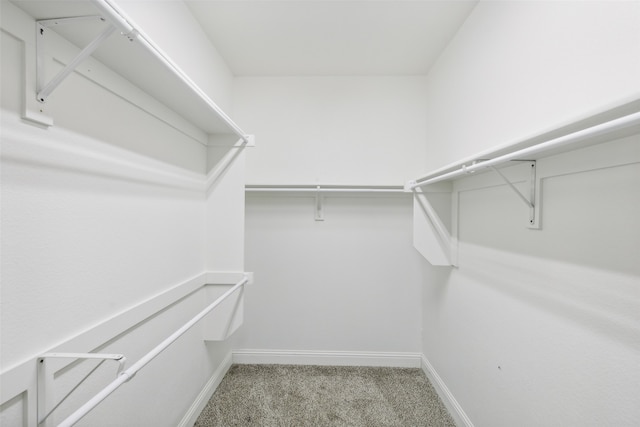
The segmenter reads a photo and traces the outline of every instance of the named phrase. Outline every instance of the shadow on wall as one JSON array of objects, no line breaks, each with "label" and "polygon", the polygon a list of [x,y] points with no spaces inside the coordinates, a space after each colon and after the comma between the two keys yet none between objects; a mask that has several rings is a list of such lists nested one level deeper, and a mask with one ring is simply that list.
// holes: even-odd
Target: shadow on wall
[{"label": "shadow on wall", "polygon": [[640,350],[640,317],[638,313],[640,298],[638,291],[638,280],[636,276],[524,255],[494,249],[470,244],[460,244],[460,279],[465,282],[470,281],[489,287],[502,294],[568,320],[635,350]]},{"label": "shadow on wall", "polygon": [[429,289],[423,289],[423,294],[436,303],[445,299],[448,288],[447,284],[448,284],[454,268],[450,266],[433,266],[420,255],[422,270],[422,274],[424,286]]},{"label": "shadow on wall", "polygon": [[[640,199],[637,195],[640,187],[640,163],[623,164],[627,159],[620,159],[620,166],[568,172],[565,166],[542,178],[542,229],[532,230],[526,227],[525,209],[504,185],[459,192],[459,269],[453,271],[457,278],[451,283],[472,283],[490,288],[507,297],[564,319],[635,350],[640,349],[640,265],[637,260],[640,231],[636,221],[640,213]],[[542,159],[537,163],[541,170],[547,160]]]},{"label": "shadow on wall", "polygon": [[[460,192],[459,241],[500,250],[605,270],[618,273],[640,276],[640,266],[637,262],[638,243],[640,239],[640,228],[635,225],[640,214],[640,163],[547,177],[541,180],[542,195],[541,212],[542,229],[533,231],[526,227],[526,210],[505,185]],[[544,159],[538,162],[540,168]]]}]

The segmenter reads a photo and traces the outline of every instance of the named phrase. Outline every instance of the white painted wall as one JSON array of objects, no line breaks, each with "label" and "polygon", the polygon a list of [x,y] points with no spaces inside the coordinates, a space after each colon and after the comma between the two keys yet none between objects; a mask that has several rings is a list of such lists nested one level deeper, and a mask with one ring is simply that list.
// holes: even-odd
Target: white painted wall
[{"label": "white painted wall", "polygon": [[[205,232],[205,265],[207,271],[221,271],[244,272],[244,266],[245,250],[244,246],[245,238],[245,193],[244,188],[245,162],[246,152],[233,149],[231,155],[235,157],[228,169],[206,191]],[[209,151],[214,151],[211,146]]]},{"label": "white painted wall", "polygon": [[[246,223],[246,268],[256,274],[256,286],[247,289],[245,323],[234,342],[234,348],[253,361],[277,360],[248,357],[252,350],[266,350],[291,356],[282,360],[320,364],[320,359],[296,356],[290,352],[363,352],[416,353],[420,347],[420,283],[423,272],[420,258],[411,246],[411,202],[409,197],[324,197],[325,222],[314,222],[314,197],[277,197],[250,195],[247,200]],[[426,147],[424,77],[241,77],[234,80],[234,117],[258,135],[257,147],[247,153],[247,184],[289,184],[400,185],[420,172]]]},{"label": "white painted wall", "polygon": [[[640,392],[640,322],[638,254],[640,234],[636,219],[640,211],[639,138],[634,138],[538,161],[538,171],[542,176],[542,230],[526,229],[522,203],[498,180],[473,188],[481,176],[457,182],[459,193],[459,267],[440,274],[423,285],[423,353],[474,426],[606,425],[635,426],[640,415],[637,397]],[[428,76],[428,125],[431,157],[425,158],[428,170],[490,148],[530,136],[640,95],[640,2],[481,2]]]},{"label": "white painted wall", "polygon": [[488,1],[479,3],[429,73],[427,84],[427,120],[429,155],[425,157],[424,173],[487,149],[515,142],[574,121],[625,101],[640,98],[640,3],[636,1],[600,1],[578,2],[548,1]]},{"label": "white painted wall", "polygon": [[325,221],[314,222],[314,199],[307,197],[272,197],[251,194],[247,197],[246,228],[246,267],[256,275],[256,285],[246,290],[245,323],[234,339],[234,350],[310,351],[315,352],[384,352],[415,353],[420,351],[420,285],[423,275],[423,263],[411,244],[412,216],[411,199],[407,197],[326,197],[324,205]]},{"label": "white painted wall", "polygon": [[[538,166],[543,178],[543,230],[528,230],[523,220],[523,206],[507,188],[496,181],[489,186],[471,187],[459,193],[459,266],[438,283],[425,283],[423,297],[424,353],[475,426],[546,425],[634,425],[640,414],[637,403],[640,380],[640,320],[638,300],[640,270],[637,261],[640,229],[633,225],[640,210],[640,136],[566,156],[539,160]],[[566,164],[580,165],[592,158],[628,159],[619,166],[568,173]],[[472,185],[474,180],[465,180],[458,185]]]},{"label": "white painted wall", "polygon": [[[132,91],[127,101],[84,77],[73,73],[53,95],[48,106],[56,125],[48,130],[21,121],[23,57],[34,54],[32,19],[7,2],[2,3],[2,188],[1,343],[0,364],[3,375],[27,361],[35,372],[35,356],[205,271],[210,266],[230,271],[243,270],[241,249],[221,259],[209,259],[224,248],[230,232],[221,237],[213,231],[211,221],[225,220],[225,230],[243,229],[243,194],[224,204],[217,200],[219,187],[227,194],[242,187],[243,165],[235,167],[206,193],[207,147],[134,106],[139,100]],[[204,343],[200,330],[195,328],[113,395],[98,410],[79,425],[177,425],[222,361],[231,354],[229,343]],[[204,307],[206,292],[198,291],[158,314],[96,348],[68,349],[72,351],[102,351],[124,353],[131,364]],[[32,420],[35,383],[30,376],[9,380],[25,382],[25,392],[11,397],[2,392],[0,425],[27,425],[26,417]],[[60,409],[57,421],[113,378],[113,368],[107,365],[85,388],[79,389],[69,405]],[[228,75],[216,78],[217,69],[203,59],[201,72],[228,94]],[[58,389],[74,384],[68,378],[77,377],[88,365],[82,363],[60,374]],[[243,242],[241,233],[233,241]]]},{"label": "white painted wall", "polygon": [[235,79],[233,114],[237,121],[252,130],[259,138],[257,148],[247,155],[247,184],[305,184],[400,185],[419,174],[423,170],[422,158],[427,155],[424,145],[426,139],[424,85],[424,77],[246,77]]}]

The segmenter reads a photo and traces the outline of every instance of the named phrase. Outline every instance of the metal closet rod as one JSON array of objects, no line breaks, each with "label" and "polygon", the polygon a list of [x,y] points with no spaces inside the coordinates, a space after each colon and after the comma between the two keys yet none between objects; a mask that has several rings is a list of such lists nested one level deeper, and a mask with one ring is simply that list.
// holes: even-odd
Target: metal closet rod
[{"label": "metal closet rod", "polygon": [[198,314],[140,359],[134,364],[119,375],[117,379],[113,381],[58,425],[58,427],[69,427],[74,425],[120,386],[134,377],[136,373],[162,352],[187,331],[215,308],[239,288],[248,283],[249,279],[246,275],[242,280],[237,283]]},{"label": "metal closet rod", "polygon": [[136,40],[160,61],[193,92],[201,98],[215,114],[217,114],[234,133],[246,142],[249,142],[249,136],[243,132],[237,124],[219,108],[212,99],[203,91],[167,56],[139,29],[135,28],[131,23],[125,12],[110,0],[91,0],[107,20],[127,37],[132,41]]},{"label": "metal closet rod", "polygon": [[406,188],[411,190],[438,182],[454,178],[482,169],[490,167],[513,160],[520,159],[526,159],[540,153],[582,141],[587,139],[609,134],[621,130],[638,125],[640,124],[640,112],[636,112],[619,118],[572,133],[538,144],[497,157],[489,160],[479,161],[468,166],[464,165],[459,169],[430,178],[419,179],[415,181],[407,183]]},{"label": "metal closet rod", "polygon": [[405,192],[404,188],[399,186],[359,186],[337,185],[325,185],[285,186],[273,186],[247,185],[244,189],[248,192],[279,192],[312,193],[401,193]]}]

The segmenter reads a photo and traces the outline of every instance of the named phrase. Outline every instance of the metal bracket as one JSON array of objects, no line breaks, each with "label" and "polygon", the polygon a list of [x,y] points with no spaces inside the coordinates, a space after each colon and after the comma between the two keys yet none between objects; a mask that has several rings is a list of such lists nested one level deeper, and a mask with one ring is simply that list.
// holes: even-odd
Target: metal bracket
[{"label": "metal bracket", "polygon": [[508,178],[503,174],[494,166],[489,167],[498,174],[502,179],[516,194],[527,206],[529,210],[529,221],[528,226],[531,228],[539,228],[538,221],[536,214],[536,160],[525,161],[529,164],[531,173],[528,180],[529,186],[529,195],[527,196],[517,189],[514,184],[510,182]]},{"label": "metal bracket", "polygon": [[321,186],[317,186],[317,189],[315,199],[315,221],[324,221],[323,210],[323,197],[321,194],[320,190]]},{"label": "metal bracket", "polygon": [[411,181],[406,182],[403,188],[403,191],[409,193],[413,193],[417,187],[417,184],[415,180],[411,180]]},{"label": "metal bracket", "polygon": [[[80,385],[107,360],[113,360],[118,362],[118,366],[116,374],[116,378],[121,374],[124,369],[126,358],[123,354],[77,353],[47,353],[38,357],[38,362],[37,411],[38,426],[43,427],[48,427],[53,425],[52,420],[47,420],[50,416]],[[54,400],[54,390],[53,386],[55,370],[49,364],[46,360],[53,358],[90,359],[100,359],[101,361],[86,375],[58,402],[50,409],[48,407],[48,402]]]},{"label": "metal bracket", "polygon": [[38,102],[44,103],[48,97],[66,78],[70,74],[76,69],[78,65],[93,53],[117,28],[108,22],[108,27],[104,30],[91,42],[71,61],[54,77],[47,83],[45,83],[45,36],[49,28],[61,25],[74,23],[82,21],[95,21],[106,22],[106,20],[100,16],[93,15],[91,16],[69,17],[41,20],[36,21],[36,98]]},{"label": "metal bracket", "polygon": [[420,208],[430,222],[432,226],[443,254],[446,259],[446,263],[435,262],[427,256],[427,252],[424,251],[416,245],[416,241],[414,236],[414,245],[419,252],[425,256],[432,265],[450,265],[455,266],[454,248],[453,241],[451,234],[447,229],[444,223],[429,201],[425,192],[420,189],[413,188],[414,199],[414,203],[417,203]]}]

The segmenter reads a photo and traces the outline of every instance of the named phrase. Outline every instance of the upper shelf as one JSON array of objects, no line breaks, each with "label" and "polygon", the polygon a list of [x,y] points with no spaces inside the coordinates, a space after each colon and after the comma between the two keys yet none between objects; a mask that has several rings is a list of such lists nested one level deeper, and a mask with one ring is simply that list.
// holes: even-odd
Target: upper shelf
[{"label": "upper shelf", "polygon": [[328,185],[322,184],[313,184],[309,185],[245,185],[245,192],[264,193],[287,193],[300,194],[305,193],[316,194],[339,193],[351,194],[366,193],[390,194],[394,193],[405,194],[403,187],[397,186],[369,186],[347,185],[340,185],[332,184]]},{"label": "upper shelf", "polygon": [[52,25],[48,27],[73,44],[82,48],[90,44],[95,37],[110,26],[115,27],[114,34],[105,39],[91,55],[96,59],[187,120],[207,134],[234,134],[246,140],[247,136],[177,65],[111,0],[94,0],[85,2],[73,1],[15,1],[16,5],[37,20],[96,15],[104,18],[103,23],[99,20],[75,22],[67,25]]},{"label": "upper shelf", "polygon": [[498,148],[479,153],[475,156],[464,159],[434,171],[406,184],[404,189],[411,190],[438,182],[454,180],[469,173],[498,166],[512,160],[533,160],[630,135],[640,132],[640,99],[638,99],[574,122],[570,124],[539,135],[502,146]]}]

